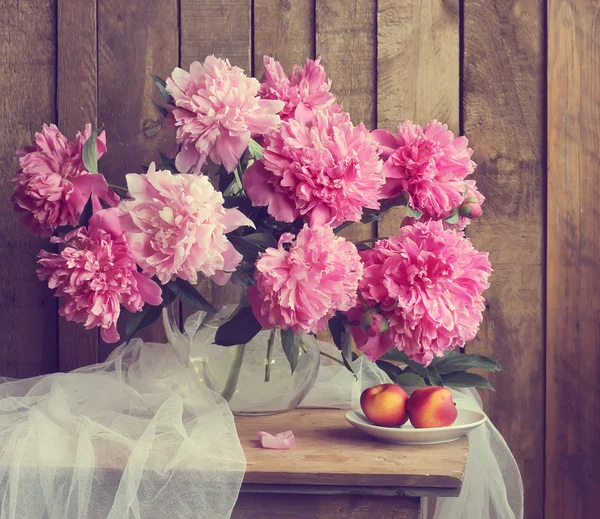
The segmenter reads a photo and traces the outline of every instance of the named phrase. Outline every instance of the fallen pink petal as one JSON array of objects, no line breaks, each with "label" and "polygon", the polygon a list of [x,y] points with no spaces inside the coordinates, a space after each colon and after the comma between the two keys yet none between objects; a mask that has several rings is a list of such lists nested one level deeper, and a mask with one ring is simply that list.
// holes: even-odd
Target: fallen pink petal
[{"label": "fallen pink petal", "polygon": [[267,432],[261,431],[258,432],[258,440],[262,447],[267,449],[282,450],[288,450],[295,447],[295,438],[292,431],[290,430],[273,435]]}]

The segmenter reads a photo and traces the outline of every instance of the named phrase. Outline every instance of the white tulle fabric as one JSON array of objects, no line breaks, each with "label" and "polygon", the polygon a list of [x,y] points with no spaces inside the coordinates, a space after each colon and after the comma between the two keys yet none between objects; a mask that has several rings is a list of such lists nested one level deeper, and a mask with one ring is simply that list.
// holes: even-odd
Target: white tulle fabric
[{"label": "white tulle fabric", "polygon": [[170,345],[152,344],[134,340],[128,346],[117,348],[107,362],[83,368],[67,374],[61,373],[24,380],[2,382],[0,390],[0,518],[7,519],[151,519],[177,518],[228,519],[237,498],[245,469],[245,460],[231,413],[225,401],[200,383],[192,370],[179,361]]},{"label": "white tulle fabric", "polygon": [[[421,519],[523,519],[523,487],[520,472],[513,456],[504,439],[489,420],[485,425],[471,432],[469,436],[469,455],[462,489],[459,497],[435,498],[422,499]],[[387,374],[363,356],[354,362],[353,367],[357,375],[356,379],[347,369],[337,365],[321,366],[316,384],[302,403],[302,407],[322,407],[350,409],[359,407],[360,394],[365,389],[374,385],[391,382]],[[481,400],[474,389],[453,390],[455,401],[459,407],[482,410]]]}]

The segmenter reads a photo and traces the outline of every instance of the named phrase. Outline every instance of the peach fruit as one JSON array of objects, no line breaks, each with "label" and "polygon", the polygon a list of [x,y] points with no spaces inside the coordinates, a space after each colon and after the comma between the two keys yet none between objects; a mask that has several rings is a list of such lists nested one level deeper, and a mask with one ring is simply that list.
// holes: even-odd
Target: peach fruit
[{"label": "peach fruit", "polygon": [[457,417],[458,413],[450,390],[444,387],[432,386],[417,389],[412,393],[407,403],[407,411],[409,415],[411,424],[416,428],[429,428],[449,426],[453,424]]},{"label": "peach fruit", "polygon": [[408,400],[408,395],[401,387],[394,384],[381,384],[364,390],[361,395],[360,402],[361,408],[366,416],[376,425],[386,427],[397,427],[402,425],[408,421],[408,415],[406,409],[406,404]]}]

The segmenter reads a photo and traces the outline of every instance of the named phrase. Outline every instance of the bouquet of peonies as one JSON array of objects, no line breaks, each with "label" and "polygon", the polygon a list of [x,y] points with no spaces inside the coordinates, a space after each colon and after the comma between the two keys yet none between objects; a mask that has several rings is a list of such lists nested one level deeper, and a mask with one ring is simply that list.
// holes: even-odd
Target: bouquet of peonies
[{"label": "bouquet of peonies", "polygon": [[[348,366],[352,363],[352,337],[358,349],[397,378],[420,375],[428,384],[473,366],[498,370],[498,365],[480,356],[462,356],[459,363],[450,352],[475,337],[481,320],[491,267],[486,253],[476,251],[462,230],[481,213],[482,196],[470,176],[475,168],[466,137],[458,137],[434,119],[424,128],[407,120],[399,124],[396,134],[383,130],[368,131],[362,124],[354,125],[330,91],[331,83],[318,59],[294,68],[288,77],[278,62],[265,56],[265,79],[261,82],[226,61],[209,55],[203,63],[193,62],[188,71],[176,68],[166,81],[152,75],[166,103],[158,109],[176,130],[176,144],[160,166],[151,164],[143,174],[126,174],[127,188],[108,184],[98,167],[98,160],[107,150],[105,132],[86,127],[72,143],[54,125],[44,126],[32,145],[20,151],[20,167],[15,178],[14,205],[28,229],[60,245],[59,252],[40,251],[38,274],[63,301],[59,314],[90,329],[98,327],[105,342],[120,340],[116,325],[124,307],[128,315],[127,339],[160,316],[161,308],[177,298],[209,313],[215,309],[193,286],[202,275],[218,284],[233,283],[244,286],[247,294],[230,320],[218,329],[216,343],[226,346],[246,343],[262,329],[281,328],[283,348],[292,352],[302,334],[314,334],[328,327]],[[337,233],[355,222],[375,222],[381,213],[395,206],[405,206],[406,215],[396,236],[354,244]],[[405,362],[405,369],[382,359]]]}]

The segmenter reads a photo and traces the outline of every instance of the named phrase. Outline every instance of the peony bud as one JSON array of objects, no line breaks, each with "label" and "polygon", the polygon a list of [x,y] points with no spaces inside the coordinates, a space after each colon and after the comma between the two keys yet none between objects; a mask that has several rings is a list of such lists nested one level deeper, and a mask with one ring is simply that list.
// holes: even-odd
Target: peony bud
[{"label": "peony bud", "polygon": [[478,218],[482,215],[482,210],[481,205],[478,200],[475,196],[468,196],[463,202],[459,208],[459,214],[464,217],[471,218],[471,219]]},{"label": "peony bud", "polygon": [[378,313],[375,309],[368,309],[362,316],[360,322],[361,329],[366,333],[370,335],[381,334],[385,333],[388,330],[389,326],[388,320],[382,315]]}]

